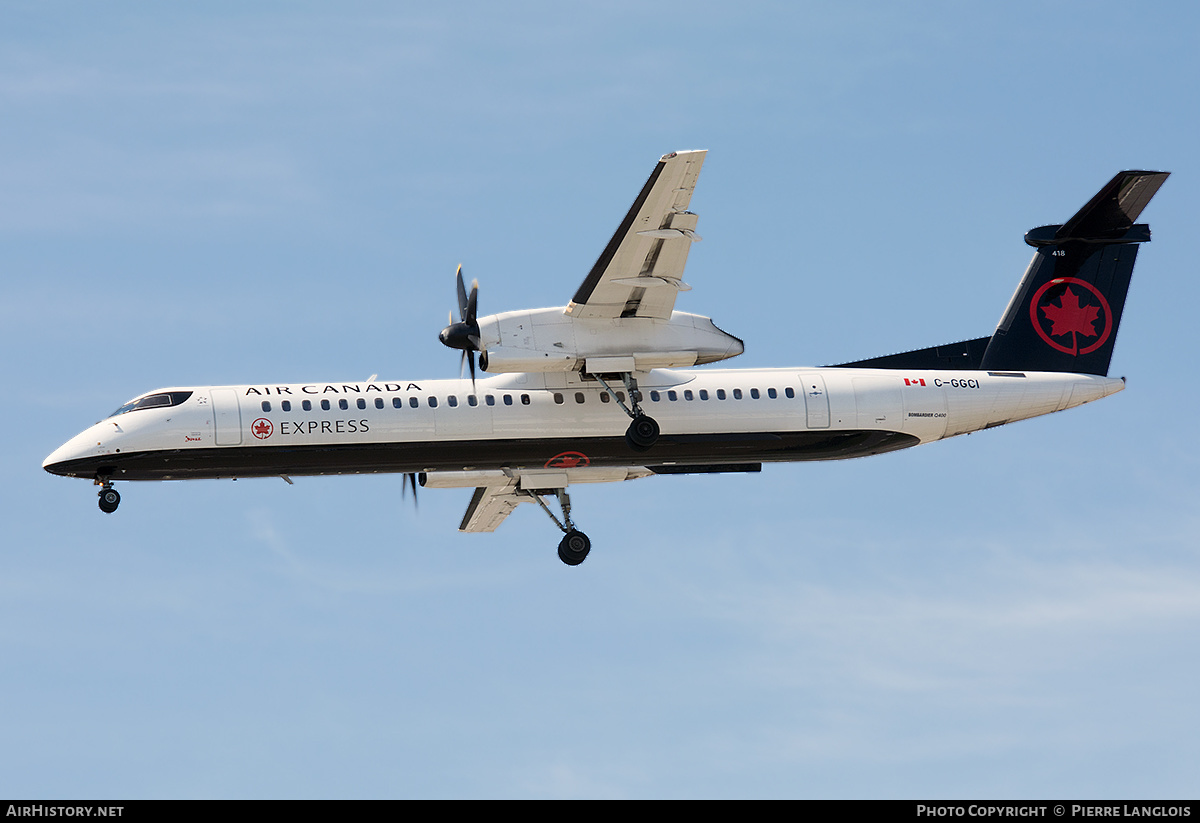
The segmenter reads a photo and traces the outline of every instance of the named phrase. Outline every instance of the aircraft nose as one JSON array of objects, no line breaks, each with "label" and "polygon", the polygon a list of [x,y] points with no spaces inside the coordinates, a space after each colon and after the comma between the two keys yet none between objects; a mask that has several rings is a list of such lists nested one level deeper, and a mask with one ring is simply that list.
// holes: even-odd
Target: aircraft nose
[{"label": "aircraft nose", "polygon": [[74,439],[63,444],[46,457],[42,465],[43,469],[50,473],[58,475],[66,475],[69,473],[65,469],[64,464],[75,458],[82,456],[77,449],[73,447]]},{"label": "aircraft nose", "polygon": [[43,462],[43,469],[50,473],[62,476],[79,476],[81,472],[87,473],[80,462],[95,455],[99,444],[97,435],[92,427],[70,439],[47,456]]}]

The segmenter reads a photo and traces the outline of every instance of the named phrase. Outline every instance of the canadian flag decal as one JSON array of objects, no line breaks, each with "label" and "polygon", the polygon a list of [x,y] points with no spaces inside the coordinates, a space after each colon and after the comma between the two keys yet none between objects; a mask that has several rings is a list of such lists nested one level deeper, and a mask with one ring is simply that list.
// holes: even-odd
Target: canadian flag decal
[{"label": "canadian flag decal", "polygon": [[905,386],[926,386],[926,381],[922,378],[904,378]]}]

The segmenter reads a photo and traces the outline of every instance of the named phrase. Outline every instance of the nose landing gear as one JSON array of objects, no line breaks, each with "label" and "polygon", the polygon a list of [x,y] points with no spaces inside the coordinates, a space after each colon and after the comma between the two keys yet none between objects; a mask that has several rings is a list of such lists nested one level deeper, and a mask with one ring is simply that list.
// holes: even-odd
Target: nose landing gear
[{"label": "nose landing gear", "polygon": [[106,478],[98,478],[96,482],[101,486],[98,504],[101,511],[111,514],[117,510],[120,502],[120,495],[113,487],[110,481]]}]

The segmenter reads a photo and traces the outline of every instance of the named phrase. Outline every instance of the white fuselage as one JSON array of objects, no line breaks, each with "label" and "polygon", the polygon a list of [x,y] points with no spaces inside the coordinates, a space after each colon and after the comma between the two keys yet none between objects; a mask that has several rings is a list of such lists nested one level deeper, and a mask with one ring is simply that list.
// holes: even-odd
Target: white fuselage
[{"label": "white fuselage", "polygon": [[71,439],[47,458],[44,466],[53,473],[120,480],[385,472],[454,472],[505,469],[537,469],[556,465],[608,467],[697,466],[855,457],[916,445],[1065,409],[1115,393],[1125,387],[1121,378],[1065,373],[801,368],[677,371],[657,370],[637,375],[643,409],[660,423],[661,441],[645,453],[629,449],[622,438],[629,418],[597,382],[573,373],[508,374],[479,380],[473,389],[470,380],[329,382],[165,389],[192,394],[171,407],[137,409],[108,418]]}]

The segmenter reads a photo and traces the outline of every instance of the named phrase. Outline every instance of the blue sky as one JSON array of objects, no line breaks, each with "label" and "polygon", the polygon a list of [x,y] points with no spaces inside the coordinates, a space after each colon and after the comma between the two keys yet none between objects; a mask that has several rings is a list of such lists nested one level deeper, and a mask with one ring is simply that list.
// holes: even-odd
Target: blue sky
[{"label": "blue sky", "polygon": [[[233,3],[151,10],[140,4],[6,3],[0,10],[0,328],[5,382],[0,605],[0,796],[63,797],[1196,797],[1200,734],[1198,462],[1189,419],[1196,406],[1194,232],[1197,217],[1197,13],[1189,3],[830,4],[612,3],[585,11],[554,3],[360,4]],[[1120,168],[1174,172],[1145,215],[1156,236],[1141,252],[1111,371],[1129,378],[1128,391],[1087,407],[911,451],[845,463],[774,466],[755,476],[657,478],[575,491],[573,512],[596,546],[585,565],[570,570],[555,558],[556,531],[538,510],[524,506],[490,537],[456,533],[469,491],[423,491],[418,511],[401,499],[401,477],[126,484],[119,513],[101,515],[91,486],[44,474],[40,461],[63,441],[134,395],[164,385],[455,376],[459,358],[438,344],[458,263],[480,280],[482,313],[567,302],[661,153],[686,147],[710,150],[691,208],[701,216],[680,309],[705,314],[747,343],[741,366],[821,365],[989,334],[1030,257],[1022,232],[1067,218]]]}]

